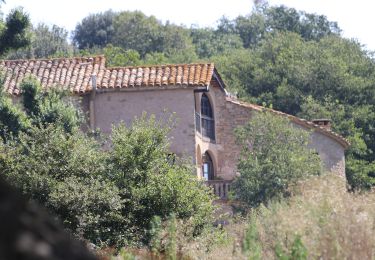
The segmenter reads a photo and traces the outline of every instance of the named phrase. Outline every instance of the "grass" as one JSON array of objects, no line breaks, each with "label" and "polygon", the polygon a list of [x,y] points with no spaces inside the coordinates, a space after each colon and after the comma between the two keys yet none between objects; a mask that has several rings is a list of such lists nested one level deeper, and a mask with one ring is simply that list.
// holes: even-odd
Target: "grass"
[{"label": "grass", "polygon": [[341,178],[330,174],[310,179],[300,184],[296,195],[286,201],[274,203],[267,207],[258,208],[257,224],[263,255],[268,258],[274,258],[274,248],[278,245],[286,250],[290,249],[295,237],[299,236],[308,253],[310,259],[373,259],[375,255],[375,193],[358,194],[348,193],[346,189],[346,182]]},{"label": "grass", "polygon": [[[222,230],[209,230],[199,238],[193,239],[188,239],[183,236],[182,230],[177,230],[177,237],[178,259],[375,259],[375,192],[356,194],[347,192],[345,180],[339,177],[328,174],[322,176],[311,178],[300,183],[294,189],[294,195],[290,198],[253,209],[247,218],[236,216],[229,219],[230,224]],[[140,259],[170,259],[161,253],[158,258],[153,258],[142,249],[143,254],[137,254]],[[126,259],[120,257],[116,259]]]}]

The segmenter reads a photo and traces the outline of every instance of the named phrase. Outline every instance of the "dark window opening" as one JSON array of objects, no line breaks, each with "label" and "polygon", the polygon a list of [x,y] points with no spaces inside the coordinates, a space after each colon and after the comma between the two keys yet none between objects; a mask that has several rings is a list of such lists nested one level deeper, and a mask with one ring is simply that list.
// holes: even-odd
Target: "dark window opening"
[{"label": "dark window opening", "polygon": [[208,117],[209,118],[213,118],[213,115],[211,105],[209,99],[206,94],[203,94],[201,98],[201,112],[202,116]]},{"label": "dark window opening", "polygon": [[210,103],[209,99],[206,94],[203,94],[201,98],[201,110],[200,119],[196,117],[196,123],[197,131],[201,133],[203,134],[201,135],[208,137],[213,140],[215,140],[215,130],[214,126],[215,124],[214,120],[212,107]]},{"label": "dark window opening", "polygon": [[211,158],[209,154],[207,152],[203,155],[202,162],[203,160],[202,169],[202,176],[206,181],[209,180],[213,180],[214,178],[214,172],[213,163]]}]

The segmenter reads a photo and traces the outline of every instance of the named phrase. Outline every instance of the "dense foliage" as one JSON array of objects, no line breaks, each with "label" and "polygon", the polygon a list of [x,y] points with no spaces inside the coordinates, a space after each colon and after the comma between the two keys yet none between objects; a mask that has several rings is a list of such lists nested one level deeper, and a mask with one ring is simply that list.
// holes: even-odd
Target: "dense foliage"
[{"label": "dense foliage", "polygon": [[307,147],[309,140],[309,134],[306,130],[295,127],[290,123],[289,119],[274,115],[269,112],[259,112],[252,117],[252,120],[245,125],[236,129],[237,142],[242,145],[240,160],[238,165],[238,169],[240,176],[236,178],[233,184],[233,191],[236,198],[251,206],[257,206],[262,203],[268,203],[269,201],[287,196],[291,192],[290,188],[299,181],[309,176],[319,174],[321,170],[319,156]]},{"label": "dense foliage", "polygon": [[[79,114],[61,91],[43,92],[37,82],[30,79],[22,84],[23,94],[22,99],[23,111],[3,93],[0,100],[0,125],[8,131],[2,131],[3,140],[0,144],[0,171],[7,180],[29,197],[44,205],[62,220],[65,226],[71,230],[78,236],[86,239],[98,245],[111,245],[118,246],[126,244],[148,242],[149,237],[147,231],[154,216],[158,216],[163,220],[167,219],[173,212],[180,221],[187,221],[191,224],[190,236],[198,235],[211,221],[213,207],[211,203],[212,195],[208,188],[192,174],[194,168],[187,164],[171,157],[166,137],[170,129],[152,116],[143,115],[130,126],[121,125],[113,128],[113,134],[107,144],[98,137],[91,137],[79,131],[82,123]],[[111,149],[102,148],[110,145]]]},{"label": "dense foliage", "polygon": [[61,57],[67,57],[73,55],[73,47],[68,42],[68,33],[65,29],[60,27],[56,25],[49,26],[45,24],[41,23],[36,26],[31,28],[30,35],[31,33],[30,41],[29,45],[19,49],[13,50],[7,53],[7,59],[33,59],[38,58]]},{"label": "dense foliage", "polygon": [[111,177],[119,188],[125,204],[124,213],[136,227],[144,228],[148,226],[154,215],[164,218],[173,212],[179,218],[193,220],[195,228],[192,233],[198,233],[211,218],[210,192],[204,184],[197,180],[193,174],[194,170],[181,162],[169,152],[166,134],[169,130],[163,126],[165,122],[156,120],[153,116],[148,121],[145,114],[139,119],[135,120],[130,128],[122,124],[113,130],[111,139],[113,143],[110,155]]},{"label": "dense foliage", "polygon": [[30,20],[27,14],[21,8],[17,8],[12,10],[7,16],[5,21],[1,20],[0,23],[0,55],[4,54],[10,50],[13,50],[28,46],[30,42],[30,36],[28,32],[28,29],[30,25]]}]

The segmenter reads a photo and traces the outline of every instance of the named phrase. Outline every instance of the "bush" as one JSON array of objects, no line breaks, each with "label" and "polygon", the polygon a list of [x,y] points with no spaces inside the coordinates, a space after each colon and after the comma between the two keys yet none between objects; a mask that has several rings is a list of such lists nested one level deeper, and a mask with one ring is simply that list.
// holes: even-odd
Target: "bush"
[{"label": "bush", "polygon": [[125,223],[121,213],[122,203],[118,188],[106,177],[106,154],[101,150],[96,141],[87,137],[81,133],[68,134],[60,127],[50,125],[46,128],[32,128],[29,134],[21,134],[18,140],[9,141],[5,144],[0,144],[0,172],[6,176],[8,181],[19,189],[30,198],[37,201],[45,206],[62,220],[63,224],[77,235],[87,239],[96,244],[106,244],[123,243],[124,231],[122,227]]},{"label": "bush", "polygon": [[43,92],[40,83],[36,80],[32,78],[28,78],[20,85],[23,93],[22,100],[26,113],[31,119],[34,125],[43,126],[53,123],[62,126],[66,132],[72,133],[75,129],[76,132],[83,122],[81,113],[74,106],[71,102],[67,102],[68,96],[68,92],[53,88],[46,92]]},{"label": "bush", "polygon": [[[164,221],[171,213],[175,213],[178,219],[191,219],[194,226],[193,235],[198,235],[204,226],[210,224],[213,210],[212,201],[213,197],[210,190],[194,176],[192,167],[181,161],[173,162],[170,158],[169,145],[166,137],[170,128],[165,126],[165,122],[156,120],[152,115],[149,119],[145,113],[141,118],[135,120],[130,128],[122,124],[114,128],[112,136],[113,148],[110,153],[110,159],[112,167],[111,174],[112,178],[121,191],[121,195],[124,201],[123,215],[127,216],[136,227],[141,234],[148,228],[153,217],[160,216]],[[145,237],[144,233],[141,237]]]},{"label": "bush", "polygon": [[237,142],[243,145],[238,166],[240,176],[234,181],[233,188],[236,198],[247,203],[249,206],[256,206],[262,203],[266,203],[272,199],[288,196],[290,191],[291,186],[297,183],[297,181],[311,175],[319,174],[321,169],[319,157],[314,152],[307,148],[309,138],[309,134],[306,130],[291,126],[289,119],[280,116],[276,116],[268,112],[258,112],[252,116],[252,119],[244,126],[236,129]]},{"label": "bush", "polygon": [[346,177],[352,191],[364,191],[369,190],[374,187],[375,183],[375,161],[369,162],[362,160],[358,160],[349,157],[346,162]]},{"label": "bush", "polygon": [[66,132],[72,133],[73,131],[77,131],[83,122],[81,113],[74,106],[71,102],[67,102],[67,93],[57,89],[52,89],[47,92],[43,92],[40,83],[31,77],[24,80],[21,84],[22,94],[21,105],[23,109],[12,103],[12,101],[4,92],[2,88],[2,84],[0,84],[0,135],[5,142],[7,139],[16,138],[21,132],[28,132],[31,125],[39,127],[46,127],[51,124],[62,126]]},{"label": "bush", "polygon": [[20,108],[12,103],[12,101],[5,93],[2,86],[2,82],[0,82],[0,136],[4,141],[9,138],[13,136],[17,136],[21,132],[27,131],[31,124],[30,120],[27,117]]}]

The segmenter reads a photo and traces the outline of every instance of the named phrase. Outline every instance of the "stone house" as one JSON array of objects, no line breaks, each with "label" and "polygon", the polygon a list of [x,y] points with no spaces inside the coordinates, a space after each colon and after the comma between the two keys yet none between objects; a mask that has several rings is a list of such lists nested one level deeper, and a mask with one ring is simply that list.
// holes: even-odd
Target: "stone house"
[{"label": "stone house", "polygon": [[[144,111],[150,114],[154,114],[158,117],[165,116],[165,110],[176,113],[178,119],[178,123],[171,133],[171,151],[179,156],[187,156],[192,159],[196,166],[198,178],[204,178],[215,187],[215,192],[222,197],[226,196],[231,181],[236,176],[236,166],[240,149],[236,143],[233,132],[236,127],[243,124],[249,120],[254,112],[264,109],[263,107],[239,101],[227,93],[225,85],[214,65],[209,63],[203,64],[157,65],[130,67],[106,68],[103,55],[90,58],[69,58],[30,60],[6,60],[0,61],[0,67],[5,73],[5,91],[17,99],[20,94],[19,85],[27,75],[34,75],[46,89],[56,87],[68,90],[72,93],[73,99],[82,100],[76,103],[88,116],[88,123],[92,129],[99,128],[102,132],[110,134],[111,125],[121,122],[130,123],[136,116],[140,116]],[[326,170],[345,176],[345,162],[344,151],[349,145],[348,141],[339,135],[331,131],[329,121],[325,120],[319,120],[311,122],[273,110],[275,114],[288,117],[295,126],[313,130],[311,137],[310,147],[315,149],[320,156]]]}]

